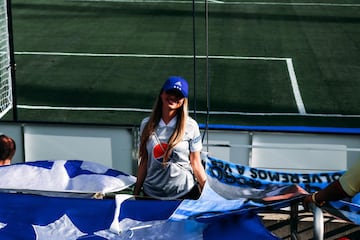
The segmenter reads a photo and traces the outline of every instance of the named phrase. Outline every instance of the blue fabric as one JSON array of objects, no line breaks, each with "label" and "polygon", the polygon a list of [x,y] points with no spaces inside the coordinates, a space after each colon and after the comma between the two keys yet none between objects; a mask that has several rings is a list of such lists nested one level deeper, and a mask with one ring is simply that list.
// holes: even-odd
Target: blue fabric
[{"label": "blue fabric", "polygon": [[209,240],[218,240],[249,239],[259,239],[266,240],[277,239],[281,239],[274,235],[266,229],[257,215],[249,211],[247,211],[242,214],[238,215],[229,215],[219,220],[212,223],[204,230],[203,235],[204,239]]},{"label": "blue fabric", "polygon": [[136,220],[142,221],[163,220],[168,219],[179,205],[182,201],[175,201],[177,200],[172,201],[154,200],[126,200],[121,204],[121,208],[119,218],[120,221],[125,218],[130,218]]},{"label": "blue fabric", "polygon": [[[69,217],[76,228],[85,234],[84,236],[76,239],[108,239],[95,234],[96,232],[109,229],[114,216],[115,205],[115,201],[109,199],[103,200],[51,197],[31,195],[7,193],[0,193],[0,203],[3,207],[0,210],[0,223],[7,225],[0,229],[0,239],[27,239],[31,240],[36,238],[34,229],[32,225],[38,225],[45,226],[51,224],[65,214]],[[279,239],[272,235],[262,224],[260,220],[254,212],[246,211],[239,214],[235,214],[225,215],[219,218],[215,218],[206,227],[203,234],[204,239],[234,239],[234,236],[240,236],[244,239]],[[178,206],[180,201],[135,200],[127,200],[122,203],[120,219],[127,217],[142,221],[166,220]]]},{"label": "blue fabric", "polygon": [[360,204],[358,201],[354,201],[355,200],[354,198],[352,202],[340,200],[341,201],[336,201],[330,202],[323,207],[326,211],[346,221],[350,222],[354,224],[360,225]]},{"label": "blue fabric", "polygon": [[[94,232],[109,228],[114,216],[115,204],[114,200],[101,200],[89,199],[71,198],[51,197],[12,193],[0,193],[0,219],[0,223],[6,225],[0,229],[0,239],[28,239],[26,240],[36,239],[34,230],[31,224],[45,226],[52,223],[66,214],[77,228],[88,236],[93,236]],[[104,239],[102,238],[95,237],[99,239]]]},{"label": "blue fabric", "polygon": [[[203,240],[221,239],[225,240],[227,239],[232,240],[241,237],[241,239],[279,239],[265,228],[261,221],[255,212],[247,210],[235,213],[229,213],[219,216],[210,216],[205,222],[208,224],[204,230],[203,235]],[[135,220],[142,221],[165,220],[169,218],[182,201],[151,200],[127,200],[122,203],[119,219],[120,221],[126,218],[130,218]]]}]

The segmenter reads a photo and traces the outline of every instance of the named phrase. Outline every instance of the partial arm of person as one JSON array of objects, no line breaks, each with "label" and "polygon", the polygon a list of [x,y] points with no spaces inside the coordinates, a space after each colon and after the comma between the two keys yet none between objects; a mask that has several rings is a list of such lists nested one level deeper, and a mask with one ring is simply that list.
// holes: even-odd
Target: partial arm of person
[{"label": "partial arm of person", "polygon": [[306,210],[310,209],[309,208],[309,203],[313,203],[319,207],[322,207],[326,202],[339,200],[350,196],[345,192],[340,183],[338,179],[328,185],[327,187],[319,191],[306,196],[303,201],[303,205]]},{"label": "partial arm of person", "polygon": [[201,192],[203,188],[206,181],[206,175],[205,170],[203,166],[201,161],[200,152],[191,152],[190,155],[190,163],[194,173],[195,177],[199,184],[201,190]]},{"label": "partial arm of person", "polygon": [[135,187],[133,193],[135,196],[139,196],[147,173],[147,158],[145,159],[141,159],[138,168],[137,175],[137,179],[135,185]]},{"label": "partial arm of person", "polygon": [[340,200],[346,198],[355,196],[356,194],[360,192],[360,179],[357,175],[359,174],[360,170],[360,161],[359,161],[341,176],[339,180],[337,180],[331,183],[325,188],[319,191],[305,197],[303,203],[305,209],[309,209],[309,203],[312,202],[318,206],[323,206],[326,202]]}]

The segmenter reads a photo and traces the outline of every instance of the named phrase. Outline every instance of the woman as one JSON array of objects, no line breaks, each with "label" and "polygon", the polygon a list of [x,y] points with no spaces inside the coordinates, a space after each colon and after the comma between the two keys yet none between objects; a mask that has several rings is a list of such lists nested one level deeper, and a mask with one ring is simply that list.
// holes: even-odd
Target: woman
[{"label": "woman", "polygon": [[0,166],[3,165],[10,165],[11,163],[11,161],[14,155],[16,150],[16,146],[15,141],[11,138],[3,134],[1,135],[0,136]]},{"label": "woman", "polygon": [[143,188],[144,195],[158,199],[197,199],[206,181],[206,175],[201,162],[200,153],[202,147],[200,131],[197,122],[188,115],[188,84],[186,80],[177,76],[172,76],[167,79],[163,85],[153,108],[151,116],[146,118],[141,122],[140,131],[141,134],[139,151],[140,163],[138,167],[138,175],[134,190],[134,195],[138,196]]}]

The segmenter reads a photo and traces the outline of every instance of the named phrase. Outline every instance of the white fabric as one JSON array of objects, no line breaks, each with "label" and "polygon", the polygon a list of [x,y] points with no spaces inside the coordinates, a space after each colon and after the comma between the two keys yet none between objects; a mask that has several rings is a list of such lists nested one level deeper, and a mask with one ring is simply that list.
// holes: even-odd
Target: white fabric
[{"label": "white fabric", "polygon": [[85,193],[102,193],[104,194],[123,190],[135,183],[135,177],[106,167],[97,163],[74,160],[58,160],[54,161],[42,161],[30,162],[5,166],[0,166],[0,190],[34,192],[39,194],[48,192]]}]

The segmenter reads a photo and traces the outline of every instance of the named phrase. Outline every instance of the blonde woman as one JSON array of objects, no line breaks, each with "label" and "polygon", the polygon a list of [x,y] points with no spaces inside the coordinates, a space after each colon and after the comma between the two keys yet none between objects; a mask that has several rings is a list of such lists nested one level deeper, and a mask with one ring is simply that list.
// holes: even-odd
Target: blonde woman
[{"label": "blonde woman", "polygon": [[11,161],[15,153],[16,149],[16,145],[14,140],[10,137],[6,135],[2,134],[0,136],[0,166],[5,165],[10,165],[11,163]]},{"label": "blonde woman", "polygon": [[188,115],[188,84],[186,80],[181,77],[173,76],[166,80],[161,89],[153,108],[152,114],[141,122],[140,131],[141,135],[139,152],[140,162],[138,168],[137,179],[134,190],[134,195],[138,196],[142,189],[145,196],[158,199],[196,199],[199,197],[206,180],[206,175],[201,162],[200,153],[202,147],[201,136],[197,122]]}]

